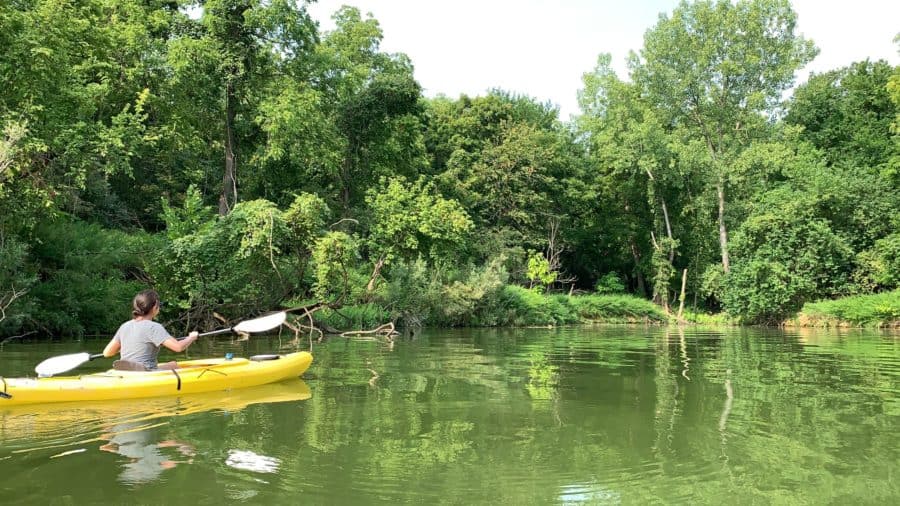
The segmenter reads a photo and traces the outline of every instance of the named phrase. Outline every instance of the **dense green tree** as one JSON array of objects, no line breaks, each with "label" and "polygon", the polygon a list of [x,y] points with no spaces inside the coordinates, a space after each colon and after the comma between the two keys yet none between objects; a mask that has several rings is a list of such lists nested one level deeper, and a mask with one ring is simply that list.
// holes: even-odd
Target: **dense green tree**
[{"label": "dense green tree", "polygon": [[425,141],[431,157],[435,182],[442,193],[460,202],[472,218],[476,228],[486,231],[487,237],[477,245],[482,261],[503,250],[508,251],[517,271],[524,276],[527,249],[544,250],[555,271],[561,268],[565,252],[571,249],[573,237],[578,235],[570,218],[580,202],[573,199],[576,192],[571,190],[584,175],[585,163],[581,147],[575,142],[574,135],[555,119],[557,109],[529,98],[494,90],[486,96],[472,99],[465,96],[454,102],[442,97],[429,102],[426,114],[428,131]]},{"label": "dense green tree", "polygon": [[433,184],[427,183],[421,178],[411,183],[401,176],[389,180],[383,179],[378,187],[370,189],[366,198],[369,210],[370,228],[367,243],[370,258],[375,265],[368,286],[369,291],[374,289],[383,267],[397,260],[411,260],[420,255],[429,257],[433,260],[450,257],[463,248],[473,227],[470,217],[455,200],[444,198],[436,192]]},{"label": "dense green tree", "polygon": [[[171,233],[165,246],[157,251],[152,261],[150,273],[164,297],[176,307],[187,321],[212,322],[213,311],[235,317],[276,307],[280,303],[310,290],[312,284],[306,277],[306,268],[316,246],[310,239],[323,234],[328,209],[319,198],[309,195],[298,195],[290,208],[283,210],[266,200],[242,201],[228,215],[216,217],[209,210],[198,206],[199,196],[192,191],[181,209],[168,211],[165,215],[168,229]],[[185,235],[178,235],[176,231],[185,231]]]},{"label": "dense green tree", "polygon": [[412,75],[412,64],[404,54],[386,54],[378,49],[383,36],[379,23],[370,16],[364,20],[357,8],[344,6],[334,14],[336,29],[325,35],[315,54],[318,70],[316,78],[328,102],[335,126],[340,135],[343,148],[340,165],[330,182],[336,187],[344,214],[361,206],[367,189],[381,178],[397,174],[413,178],[423,170],[426,164],[419,122],[421,88]]},{"label": "dense green tree", "polygon": [[158,34],[171,15],[169,8],[156,2],[89,0],[82,2],[59,2],[43,1],[7,3],[0,7],[0,21],[6,42],[0,62],[0,79],[4,92],[0,98],[0,122],[11,120],[28,125],[28,134],[20,142],[22,155],[17,172],[57,207],[85,216],[114,210],[111,202],[104,202],[108,177],[115,174],[131,174],[141,146],[148,142],[146,126],[150,86],[161,70]]},{"label": "dense green tree", "polygon": [[898,107],[891,99],[887,85],[891,77],[898,70],[884,61],[871,62],[867,60],[844,68],[811,76],[808,81],[795,90],[785,118],[786,123],[804,126],[800,137],[823,151],[830,164],[848,167],[866,167],[875,170],[882,170],[892,157],[897,155],[897,145],[890,135],[890,127],[896,116]]},{"label": "dense green tree", "polygon": [[198,2],[202,9],[201,23],[203,34],[197,45],[203,52],[203,58],[211,58],[216,65],[215,79],[222,94],[219,111],[222,115],[224,159],[224,168],[218,209],[220,214],[228,213],[237,202],[237,172],[240,141],[253,132],[240,133],[239,118],[250,124],[255,117],[253,109],[261,99],[253,94],[258,89],[266,89],[265,82],[277,75],[303,73],[303,60],[314,48],[317,36],[315,25],[302,4],[287,0],[203,0]]},{"label": "dense green tree", "polygon": [[639,87],[618,79],[611,67],[609,55],[601,55],[594,72],[584,76],[585,87],[579,97],[583,113],[578,119],[578,127],[586,134],[590,155],[597,165],[591,180],[601,197],[618,203],[620,212],[606,211],[620,217],[619,223],[611,222],[603,233],[619,235],[618,245],[628,245],[633,263],[631,271],[638,276],[639,285],[643,285],[643,270],[647,267],[644,259],[650,257],[652,266],[648,272],[652,277],[654,299],[663,302],[668,298],[668,289],[678,243],[675,235],[682,209],[690,204],[690,194],[684,191],[686,178],[676,163],[676,153],[672,148],[673,141],[658,116],[642,96]]}]

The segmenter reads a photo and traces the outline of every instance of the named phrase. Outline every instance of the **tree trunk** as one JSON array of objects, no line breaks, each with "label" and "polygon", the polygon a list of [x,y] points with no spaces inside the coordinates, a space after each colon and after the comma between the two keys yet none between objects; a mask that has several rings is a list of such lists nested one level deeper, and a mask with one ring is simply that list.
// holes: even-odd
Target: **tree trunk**
[{"label": "tree trunk", "polygon": [[377,260],[374,266],[374,268],[369,281],[367,285],[367,292],[371,292],[374,291],[376,285],[376,281],[384,264],[385,259],[382,257]]},{"label": "tree trunk", "polygon": [[725,274],[730,271],[730,267],[728,251],[728,238],[725,220],[725,199],[724,178],[720,176],[717,186],[716,185],[718,200],[718,214],[719,236],[722,263]]},{"label": "tree trunk", "polygon": [[351,150],[349,149],[341,168],[341,197],[343,208],[345,215],[349,215],[350,206],[351,178],[352,169]]},{"label": "tree trunk", "polygon": [[679,304],[679,309],[677,315],[677,319],[680,321],[682,318],[685,300],[686,281],[687,273],[687,269],[684,269],[683,272],[681,291],[679,299],[680,303]]},{"label": "tree trunk", "polygon": [[634,238],[629,239],[630,244],[630,248],[632,253],[635,264],[635,269],[637,280],[637,290],[642,296],[646,296],[646,291],[644,279],[641,272],[640,267],[641,256],[634,242]]},{"label": "tree trunk", "polygon": [[235,153],[234,121],[235,117],[235,103],[236,99],[233,83],[229,82],[226,86],[225,106],[226,112],[225,135],[225,170],[223,176],[223,182],[222,191],[219,201],[219,215],[225,215],[231,211],[237,201],[236,175],[237,163]]}]

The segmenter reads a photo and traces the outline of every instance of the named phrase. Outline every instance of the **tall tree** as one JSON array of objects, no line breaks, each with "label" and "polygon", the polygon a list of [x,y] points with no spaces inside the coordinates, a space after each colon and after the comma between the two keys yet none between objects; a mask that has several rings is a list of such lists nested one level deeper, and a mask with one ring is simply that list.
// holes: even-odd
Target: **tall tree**
[{"label": "tall tree", "polygon": [[671,272],[678,242],[673,232],[673,220],[676,216],[670,212],[669,194],[678,196],[676,211],[684,205],[690,196],[677,191],[682,185],[676,166],[669,136],[654,110],[641,95],[640,90],[636,85],[619,80],[610,66],[610,56],[606,54],[600,56],[593,72],[583,76],[585,86],[578,96],[583,113],[578,120],[578,127],[585,133],[591,156],[598,164],[593,184],[602,186],[619,205],[619,211],[626,221],[623,241],[631,252],[639,285],[643,285],[642,272],[646,252],[642,245],[646,243],[652,244],[651,258],[658,267],[653,269],[655,300],[665,303],[669,280],[666,274]]},{"label": "tall tree", "polygon": [[258,97],[254,97],[254,90],[265,89],[263,84],[277,74],[303,72],[303,61],[313,49],[317,39],[317,30],[304,5],[298,5],[294,0],[202,0],[197,3],[203,8],[201,23],[206,44],[200,47],[214,51],[218,64],[218,83],[221,94],[222,133],[224,156],[224,168],[218,210],[223,215],[232,209],[238,198],[237,176],[240,156],[239,116],[247,123],[255,117],[254,108],[258,103]]},{"label": "tall tree", "polygon": [[319,65],[316,79],[332,107],[331,111],[337,128],[343,138],[345,151],[337,177],[341,205],[346,215],[354,207],[361,206],[367,188],[375,184],[379,178],[399,174],[414,178],[426,165],[419,121],[421,86],[414,80],[412,64],[405,55],[383,53],[379,48],[383,35],[378,21],[370,16],[364,19],[357,8],[344,6],[333,15],[337,28],[325,35],[316,52],[316,60]]},{"label": "tall tree", "polygon": [[633,55],[630,63],[633,77],[672,128],[681,130],[686,140],[696,139],[704,144],[710,170],[711,184],[716,194],[720,252],[723,269],[727,272],[730,267],[728,251],[728,226],[726,218],[726,194],[731,163],[763,128],[767,113],[771,114],[780,100],[783,91],[792,84],[795,71],[811,60],[817,52],[812,42],[795,33],[796,16],[787,0],[744,0],[733,3],[727,0],[683,2],[668,16],[661,16],[660,21],[646,33],[640,57]]}]

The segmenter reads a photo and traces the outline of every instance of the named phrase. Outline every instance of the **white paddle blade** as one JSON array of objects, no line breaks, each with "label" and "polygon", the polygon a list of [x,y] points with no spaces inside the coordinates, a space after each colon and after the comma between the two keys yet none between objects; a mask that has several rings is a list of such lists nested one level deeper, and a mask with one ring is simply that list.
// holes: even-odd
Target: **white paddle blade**
[{"label": "white paddle blade", "polygon": [[68,371],[75,368],[91,359],[91,355],[86,352],[58,356],[49,358],[43,361],[34,368],[39,377],[48,377]]},{"label": "white paddle blade", "polygon": [[233,329],[233,331],[241,333],[252,333],[269,331],[278,327],[284,323],[286,319],[286,312],[281,312],[254,319],[243,321],[237,324]]}]

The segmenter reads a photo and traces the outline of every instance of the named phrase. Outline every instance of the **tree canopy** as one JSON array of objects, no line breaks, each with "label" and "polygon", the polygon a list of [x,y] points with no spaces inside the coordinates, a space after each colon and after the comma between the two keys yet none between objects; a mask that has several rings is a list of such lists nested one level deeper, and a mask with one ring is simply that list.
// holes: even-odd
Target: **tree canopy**
[{"label": "tree canopy", "polygon": [[18,0],[0,6],[0,333],[99,333],[127,314],[128,292],[153,285],[174,303],[165,316],[185,327],[318,299],[333,305],[370,305],[406,321],[470,324],[500,323],[539,292],[630,292],[665,307],[677,297],[686,270],[686,292],[695,307],[726,311],[747,322],[776,323],[808,301],[897,289],[900,252],[900,69],[882,61],[860,61],[809,78],[784,99],[798,71],[816,56],[815,45],[796,31],[796,16],[787,0],[684,1],[648,29],[641,50],[630,56],[628,76],[618,76],[600,47],[597,65],[584,74],[579,116],[565,124],[552,104],[495,88],[481,96],[425,97],[408,55],[382,51],[383,29],[375,18],[347,5],[334,13],[335,29],[322,32],[300,2],[285,0],[140,1],[136,0]]}]

